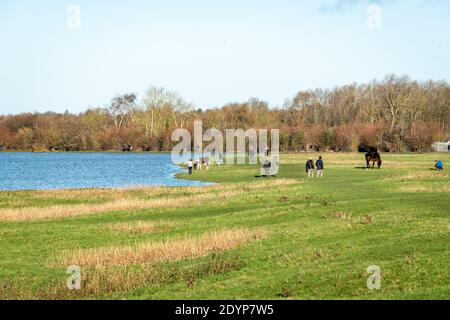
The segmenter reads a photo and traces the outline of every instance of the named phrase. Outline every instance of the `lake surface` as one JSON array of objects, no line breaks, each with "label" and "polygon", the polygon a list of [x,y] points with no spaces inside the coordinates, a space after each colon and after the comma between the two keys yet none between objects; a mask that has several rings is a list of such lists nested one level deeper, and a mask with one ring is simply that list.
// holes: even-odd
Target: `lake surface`
[{"label": "lake surface", "polygon": [[170,154],[120,153],[0,153],[0,190],[38,190],[84,188],[114,188],[138,186],[192,186],[211,185],[197,181],[180,180],[175,178],[176,173],[185,171],[172,163]]}]

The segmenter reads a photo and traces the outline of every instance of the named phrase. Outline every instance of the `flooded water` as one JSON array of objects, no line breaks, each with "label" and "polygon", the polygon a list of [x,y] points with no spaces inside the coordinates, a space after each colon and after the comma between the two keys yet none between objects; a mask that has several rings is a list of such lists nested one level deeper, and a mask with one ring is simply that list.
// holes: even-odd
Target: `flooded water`
[{"label": "flooded water", "polygon": [[174,174],[185,171],[179,167],[172,164],[170,154],[120,153],[0,153],[0,190],[35,190],[58,189],[87,188],[113,188],[139,186],[200,186],[209,184],[196,181],[178,180]]}]

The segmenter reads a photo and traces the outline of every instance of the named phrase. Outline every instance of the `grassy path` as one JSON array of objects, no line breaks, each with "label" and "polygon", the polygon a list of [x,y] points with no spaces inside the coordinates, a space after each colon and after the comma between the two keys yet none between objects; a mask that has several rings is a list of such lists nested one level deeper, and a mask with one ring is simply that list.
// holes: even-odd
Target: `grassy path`
[{"label": "grassy path", "polygon": [[[113,298],[118,299],[351,299],[449,299],[450,292],[450,171],[438,173],[430,170],[437,155],[384,155],[383,170],[361,170],[363,156],[356,154],[325,154],[326,174],[323,180],[307,180],[303,167],[307,155],[282,155],[280,175],[276,178],[253,178],[259,171],[257,166],[223,166],[197,172],[191,177],[181,173],[181,178],[191,178],[220,183],[213,187],[159,188],[120,190],[95,190],[0,192],[0,298],[69,299]],[[70,291],[65,287],[68,264],[82,264],[83,290]],[[371,265],[379,265],[382,275],[381,290],[368,290],[366,284],[369,275],[366,270]],[[450,155],[438,155],[446,164],[450,164]]]}]

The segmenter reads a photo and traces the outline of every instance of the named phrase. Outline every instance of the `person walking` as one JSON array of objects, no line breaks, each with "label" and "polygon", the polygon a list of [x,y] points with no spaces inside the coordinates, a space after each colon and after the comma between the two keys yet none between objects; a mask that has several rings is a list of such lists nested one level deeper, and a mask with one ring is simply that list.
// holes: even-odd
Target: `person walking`
[{"label": "person walking", "polygon": [[192,175],[193,171],[193,162],[191,158],[187,163],[188,171],[189,171],[189,175]]},{"label": "person walking", "polygon": [[312,158],[312,156],[306,163],[306,171],[308,174],[308,178],[314,178],[314,162]]},{"label": "person walking", "polygon": [[319,158],[316,162],[317,177],[323,178],[324,164],[322,158],[322,156],[319,156]]}]

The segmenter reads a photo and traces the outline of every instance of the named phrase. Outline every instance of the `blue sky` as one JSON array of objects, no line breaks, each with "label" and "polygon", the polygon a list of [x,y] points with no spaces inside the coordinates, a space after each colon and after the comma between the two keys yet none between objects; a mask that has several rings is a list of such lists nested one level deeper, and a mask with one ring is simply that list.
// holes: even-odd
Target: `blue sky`
[{"label": "blue sky", "polygon": [[[64,1],[0,0],[0,114],[39,111],[81,112],[90,107],[106,105],[114,95],[129,92],[143,93],[151,85],[161,86],[177,92],[198,108],[216,107],[232,101],[244,101],[251,97],[258,97],[267,101],[273,106],[281,106],[286,98],[292,97],[297,91],[320,87],[328,88],[354,82],[366,82],[375,78],[382,79],[387,73],[407,74],[416,79],[450,80],[450,0],[379,0],[375,1],[353,0],[296,1],[286,0],[270,1],[258,0],[198,1],[80,0]],[[66,25],[69,15],[66,10],[69,5],[77,5],[81,9],[80,30],[69,30]],[[367,8],[371,3],[380,7],[379,29],[369,28]]]}]

